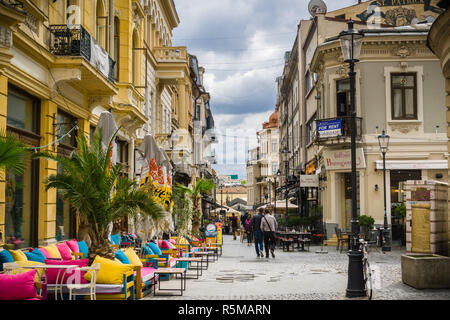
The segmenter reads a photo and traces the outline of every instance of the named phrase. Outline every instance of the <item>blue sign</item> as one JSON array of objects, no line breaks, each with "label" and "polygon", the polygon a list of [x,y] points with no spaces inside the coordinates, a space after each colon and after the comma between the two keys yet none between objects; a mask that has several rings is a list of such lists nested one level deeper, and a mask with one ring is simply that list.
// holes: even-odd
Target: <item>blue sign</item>
[{"label": "blue sign", "polygon": [[317,126],[317,130],[320,138],[334,137],[339,136],[342,134],[342,119],[332,119],[334,120],[319,121]]}]

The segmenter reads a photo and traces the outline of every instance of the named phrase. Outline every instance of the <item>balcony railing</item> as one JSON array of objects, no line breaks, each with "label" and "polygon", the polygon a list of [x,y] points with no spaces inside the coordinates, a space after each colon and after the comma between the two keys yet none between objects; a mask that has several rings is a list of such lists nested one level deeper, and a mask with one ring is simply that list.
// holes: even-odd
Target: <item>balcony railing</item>
[{"label": "balcony railing", "polygon": [[154,50],[154,55],[158,62],[188,62],[188,58],[187,51],[186,47],[155,47]]},{"label": "balcony railing", "polygon": [[[321,142],[332,140],[338,140],[342,139],[351,138],[352,131],[352,127],[351,122],[352,118],[349,116],[344,116],[346,117],[341,117],[324,119],[316,120],[316,126],[315,137],[314,137],[316,141]],[[340,120],[340,126],[335,128],[332,127],[326,128],[330,130],[322,131],[319,130],[319,124],[324,122],[328,122],[339,123],[337,120]],[[356,116],[356,139],[361,139],[362,135],[362,118]]]},{"label": "balcony railing", "polygon": [[17,11],[24,14],[28,13],[24,10],[24,6],[22,2],[23,1],[11,0],[0,0],[0,4],[4,5]]},{"label": "balcony railing", "polygon": [[[92,46],[91,36],[82,25],[50,25],[50,52],[57,56],[68,56],[83,57],[87,59],[93,66],[97,68],[96,65],[91,62],[91,59],[96,56],[94,52],[96,45]],[[114,72],[115,62],[108,54],[108,67],[107,71],[103,71],[98,68],[108,79],[112,84],[114,81]],[[95,39],[94,42],[96,44]]]}]

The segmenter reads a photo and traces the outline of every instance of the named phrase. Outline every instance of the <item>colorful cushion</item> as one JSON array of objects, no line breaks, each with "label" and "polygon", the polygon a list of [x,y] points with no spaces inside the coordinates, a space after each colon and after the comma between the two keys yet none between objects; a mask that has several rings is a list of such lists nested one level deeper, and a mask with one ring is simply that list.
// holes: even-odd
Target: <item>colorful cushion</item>
[{"label": "colorful cushion", "polygon": [[[47,284],[56,284],[56,279],[58,275],[58,270],[60,270],[58,281],[61,284],[61,278],[64,273],[63,283],[77,283],[86,284],[87,282],[83,275],[87,272],[82,272],[72,269],[47,269]],[[87,259],[82,259],[78,260],[64,261],[58,260],[45,260],[45,263],[49,265],[75,265],[79,267],[83,267],[88,266],[89,260]]]},{"label": "colorful cushion", "polygon": [[52,258],[52,256],[46,249],[41,247],[42,248],[38,248],[38,249],[45,257],[46,258]]},{"label": "colorful cushion", "polygon": [[41,263],[45,263],[45,261],[46,257],[38,250],[35,250],[31,252],[25,252],[25,254],[27,257],[28,261],[32,261]]},{"label": "colorful cushion", "polygon": [[171,249],[176,249],[176,246],[169,241],[167,240],[165,240]]},{"label": "colorful cushion", "polygon": [[174,239],[170,239],[168,240],[171,244],[176,245],[176,240]]},{"label": "colorful cushion", "polygon": [[189,242],[186,238],[182,237],[178,238],[178,243],[181,244],[189,244]]},{"label": "colorful cushion", "polygon": [[145,283],[146,282],[153,279],[154,277],[154,273],[157,269],[149,267],[143,267],[141,270],[141,281]]},{"label": "colorful cushion", "polygon": [[128,257],[128,258],[131,264],[135,266],[143,266],[142,262],[135,252],[133,248],[128,248],[122,252]]},{"label": "colorful cushion", "polygon": [[84,253],[84,258],[87,258],[88,256],[88,247],[85,241],[80,241],[79,243],[78,241],[79,251],[80,253]]},{"label": "colorful cushion", "polygon": [[36,270],[31,270],[24,273],[15,275],[5,274],[0,274],[0,300],[17,300],[34,299],[38,297],[35,287],[35,282]]},{"label": "colorful cushion", "polygon": [[80,253],[79,248],[78,243],[76,239],[71,239],[73,240],[66,241],[66,243],[72,252]]},{"label": "colorful cushion", "polygon": [[20,261],[28,261],[28,259],[24,252],[20,250],[12,250],[8,251],[10,252],[15,262]]},{"label": "colorful cushion", "polygon": [[186,235],[185,234],[185,238],[190,242],[193,242],[194,241],[190,236]]},{"label": "colorful cushion", "polygon": [[161,249],[171,249],[171,248],[168,242],[164,240],[160,240],[158,244],[158,247]]},{"label": "colorful cushion", "polygon": [[10,263],[14,262],[13,256],[11,254],[8,250],[4,250],[0,251],[0,271],[3,271],[3,263]]},{"label": "colorful cushion", "polygon": [[114,235],[112,235],[110,236],[111,242],[111,244],[120,245],[120,234],[118,233]]},{"label": "colorful cushion", "polygon": [[[15,269],[13,273],[14,274],[19,274],[27,272],[31,269],[28,268],[20,268],[21,267],[30,266],[34,266],[45,265],[45,263],[43,262],[29,261],[18,261],[16,262],[15,262],[19,267],[19,269]],[[45,269],[41,268],[36,268],[37,271],[35,279],[36,282],[40,281],[45,272]]]},{"label": "colorful cushion", "polygon": [[122,250],[118,250],[115,252],[115,256],[121,263],[126,264],[131,264],[130,260],[129,259],[124,253]]},{"label": "colorful cushion", "polygon": [[65,243],[61,243],[57,245],[57,248],[63,260],[72,260],[71,250],[67,244]]},{"label": "colorful cushion", "polygon": [[143,245],[143,249],[142,251],[144,255],[154,255],[154,253],[149,246],[150,245],[145,244],[147,245]]},{"label": "colorful cushion", "polygon": [[[100,265],[100,269],[98,273],[97,280],[97,284],[123,284],[123,277],[124,273],[128,272],[133,270],[131,265],[125,265],[121,263],[101,257],[97,255],[94,260],[92,264],[99,263]],[[89,281],[91,276],[89,273],[86,273],[84,278]]]},{"label": "colorful cushion", "polygon": [[50,246],[43,247],[51,256],[52,258],[56,258],[60,259],[62,258],[60,253],[56,245],[48,245]]},{"label": "colorful cushion", "polygon": [[151,250],[152,250],[155,255],[161,255],[162,253],[159,247],[153,242],[149,242],[149,246]]}]

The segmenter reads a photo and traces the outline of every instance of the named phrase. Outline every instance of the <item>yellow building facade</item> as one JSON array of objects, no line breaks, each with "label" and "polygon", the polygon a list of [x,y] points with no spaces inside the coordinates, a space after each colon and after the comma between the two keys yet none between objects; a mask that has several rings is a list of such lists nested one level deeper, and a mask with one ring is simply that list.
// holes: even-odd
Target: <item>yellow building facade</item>
[{"label": "yellow building facade", "polygon": [[[23,1],[0,1],[0,130],[6,130],[36,150],[53,152],[67,157],[76,147],[75,136],[83,133],[89,137],[95,131],[101,112],[111,112],[117,125],[120,129],[116,141],[116,161],[124,164],[129,177],[135,178],[134,155],[145,134],[159,135],[169,128],[189,128],[190,116],[191,81],[188,56],[186,47],[171,47],[172,30],[180,24],[173,0],[134,1],[128,0],[27,0]],[[46,160],[32,160],[28,156],[24,175],[15,176],[9,172],[2,172],[0,176],[0,246],[21,248],[42,245],[70,238],[76,237],[79,224],[71,207],[61,199],[54,189],[46,191],[43,182],[48,175],[56,173],[58,169],[57,163]],[[169,117],[162,117],[164,107],[168,109]]]}]

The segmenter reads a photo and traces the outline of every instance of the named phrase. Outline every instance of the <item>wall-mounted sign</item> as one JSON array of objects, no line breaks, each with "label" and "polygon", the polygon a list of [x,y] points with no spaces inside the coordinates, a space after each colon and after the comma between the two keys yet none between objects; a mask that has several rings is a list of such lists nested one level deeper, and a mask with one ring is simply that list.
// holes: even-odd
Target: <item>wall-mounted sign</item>
[{"label": "wall-mounted sign", "polygon": [[319,176],[317,175],[301,175],[300,178],[300,187],[318,187],[319,185]]},{"label": "wall-mounted sign", "polygon": [[314,174],[316,171],[316,162],[317,161],[314,160],[310,161],[310,162],[306,164],[305,168],[305,172],[307,175]]},{"label": "wall-mounted sign", "polygon": [[431,197],[431,190],[424,188],[415,188],[417,189],[413,189],[411,193],[411,200],[416,201],[430,201]]},{"label": "wall-mounted sign", "polygon": [[317,128],[318,133],[320,138],[324,138],[335,137],[342,135],[342,119],[332,119],[334,120],[318,121]]},{"label": "wall-mounted sign", "polygon": [[[346,149],[344,150],[330,150],[324,151],[323,156],[326,170],[351,170],[351,149]],[[356,148],[356,165],[357,169],[362,169],[366,168],[366,163],[364,153],[362,148]]]}]

